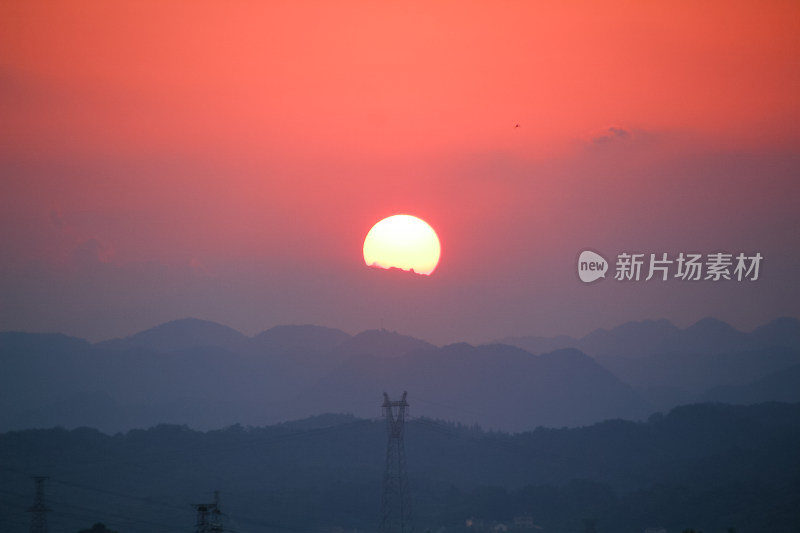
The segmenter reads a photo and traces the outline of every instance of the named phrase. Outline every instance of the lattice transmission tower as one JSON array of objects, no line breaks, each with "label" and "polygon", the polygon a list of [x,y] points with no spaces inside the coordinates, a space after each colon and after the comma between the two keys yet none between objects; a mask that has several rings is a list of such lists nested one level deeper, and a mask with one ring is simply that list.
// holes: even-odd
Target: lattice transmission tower
[{"label": "lattice transmission tower", "polygon": [[214,503],[193,504],[193,507],[197,510],[196,533],[221,533],[225,531],[222,524],[222,514],[219,502],[219,491],[214,491]]},{"label": "lattice transmission tower", "polygon": [[47,477],[37,476],[33,478],[35,485],[35,495],[33,505],[26,510],[31,513],[31,520],[30,533],[48,533],[47,514],[50,510],[44,503],[44,489],[43,484]]},{"label": "lattice transmission tower", "polygon": [[404,392],[400,401],[391,401],[385,392],[382,409],[387,425],[387,446],[382,504],[381,533],[409,533],[411,529],[411,510],[404,444],[404,424],[408,406],[406,399],[408,393]]}]

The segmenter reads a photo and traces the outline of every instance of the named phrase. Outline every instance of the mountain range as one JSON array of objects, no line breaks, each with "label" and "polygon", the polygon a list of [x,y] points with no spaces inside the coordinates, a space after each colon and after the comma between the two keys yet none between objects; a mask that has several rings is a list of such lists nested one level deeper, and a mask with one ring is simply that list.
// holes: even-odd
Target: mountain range
[{"label": "mountain range", "polygon": [[38,427],[95,427],[110,433],[162,423],[187,424],[200,430],[236,425],[264,425],[332,411],[367,418],[379,417],[384,391],[394,398],[407,390],[413,414],[513,432],[543,427],[581,426],[613,418],[640,420],[655,412],[698,400],[744,403],[773,400],[800,402],[800,320],[782,317],[747,334],[715,319],[705,319],[683,330],[666,321],[631,322],[611,330],[598,330],[580,339],[565,337],[516,337],[480,346],[458,343],[441,347],[387,330],[370,330],[354,335],[335,329],[311,325],[277,326],[250,338],[229,327],[198,319],[179,319],[125,338],[95,343],[63,335],[10,332],[0,333],[0,431]]},{"label": "mountain range", "polygon": [[544,353],[561,348],[573,347],[593,356],[641,357],[665,353],[698,353],[713,354],[745,350],[757,350],[775,347],[800,348],[800,319],[784,317],[773,320],[749,333],[738,330],[726,323],[713,318],[705,318],[684,329],[679,328],[667,320],[649,320],[628,322],[612,329],[598,329],[580,338],[565,336],[546,337],[534,336],[507,337],[497,342],[518,346],[534,354]]},{"label": "mountain range", "polygon": [[[627,323],[610,330],[598,329],[581,338],[562,336],[549,338],[541,337],[508,337],[500,341],[539,354],[559,348],[575,348],[591,356],[599,363],[635,389],[655,408],[662,410],[681,404],[702,400],[716,400],[734,403],[750,403],[755,396],[768,400],[791,398],[791,402],[800,400],[800,393],[790,392],[799,389],[796,375],[783,372],[798,363],[800,345],[800,321],[794,318],[778,318],[746,334],[719,320],[708,317],[682,330],[666,320],[649,320]],[[745,390],[752,382],[768,379],[769,389],[762,386],[759,395]]]}]

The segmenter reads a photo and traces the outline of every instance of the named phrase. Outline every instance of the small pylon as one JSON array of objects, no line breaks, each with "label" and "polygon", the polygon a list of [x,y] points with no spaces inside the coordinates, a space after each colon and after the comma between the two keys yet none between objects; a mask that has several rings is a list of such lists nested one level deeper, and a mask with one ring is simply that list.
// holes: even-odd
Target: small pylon
[{"label": "small pylon", "polygon": [[222,514],[219,502],[219,491],[214,491],[214,503],[193,504],[193,507],[197,510],[196,533],[221,533],[225,531],[222,524]]},{"label": "small pylon", "polygon": [[210,533],[210,524],[209,517],[210,509],[214,504],[193,504],[193,506],[197,511],[196,529],[196,533]]},{"label": "small pylon", "polygon": [[222,514],[220,506],[220,500],[219,491],[214,491],[214,500],[213,507],[211,510],[211,514],[209,530],[212,533],[222,533],[224,530],[222,523]]},{"label": "small pylon", "polygon": [[37,476],[33,478],[35,485],[35,491],[34,504],[26,511],[31,513],[31,520],[30,533],[47,533],[48,529],[46,513],[51,510],[44,504],[44,491],[43,484],[47,477]]}]

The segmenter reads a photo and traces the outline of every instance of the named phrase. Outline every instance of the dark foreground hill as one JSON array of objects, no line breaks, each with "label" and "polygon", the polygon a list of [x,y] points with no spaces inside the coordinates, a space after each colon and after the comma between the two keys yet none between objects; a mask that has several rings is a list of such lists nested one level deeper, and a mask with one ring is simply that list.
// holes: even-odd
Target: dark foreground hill
[{"label": "dark foreground hill", "polygon": [[[412,497],[415,530],[472,533],[516,527],[531,532],[581,532],[586,519],[595,519],[597,533],[695,529],[710,532],[795,533],[800,527],[800,404],[770,404],[743,407],[709,404],[685,406],[643,422],[611,421],[575,429],[543,429],[512,435],[423,419],[411,419],[406,425],[405,444]],[[261,428],[232,427],[203,433],[179,426],[162,426],[110,436],[91,429],[30,430],[0,434],[0,522],[5,533],[27,532],[33,488],[29,475],[47,475],[46,493],[51,531],[75,532],[99,521],[122,533],[192,531],[196,517],[190,504],[212,501],[214,491],[219,489],[226,525],[237,532],[368,531],[377,529],[381,501],[386,431],[383,422],[331,415]]]}]

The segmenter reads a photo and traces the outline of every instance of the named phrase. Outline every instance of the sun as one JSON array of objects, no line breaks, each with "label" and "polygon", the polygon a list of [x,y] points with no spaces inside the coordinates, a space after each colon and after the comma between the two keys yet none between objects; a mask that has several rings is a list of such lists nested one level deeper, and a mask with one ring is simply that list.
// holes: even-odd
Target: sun
[{"label": "sun", "polygon": [[433,228],[426,222],[416,217],[402,214],[388,217],[375,224],[366,235],[363,247],[364,262],[369,266],[387,269],[392,267],[425,275],[430,275],[436,268],[440,258],[441,248],[439,239]]}]

